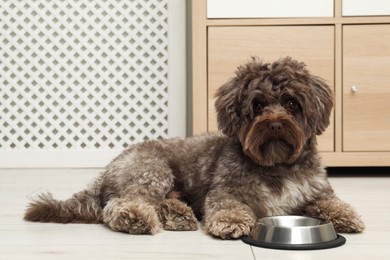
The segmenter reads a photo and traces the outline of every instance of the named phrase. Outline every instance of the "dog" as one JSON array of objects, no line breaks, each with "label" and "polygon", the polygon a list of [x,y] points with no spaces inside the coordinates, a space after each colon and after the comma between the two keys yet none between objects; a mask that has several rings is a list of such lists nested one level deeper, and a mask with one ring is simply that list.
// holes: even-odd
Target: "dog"
[{"label": "dog", "polygon": [[155,234],[162,229],[179,231],[196,230],[200,219],[204,231],[213,236],[225,239],[234,239],[251,233],[259,218],[278,215],[304,215],[332,222],[337,232],[348,233],[363,232],[365,225],[353,207],[337,198],[328,180],[326,171],[321,164],[316,145],[316,136],[321,134],[328,127],[333,104],[333,92],[324,80],[309,73],[304,64],[286,56],[270,64],[253,57],[247,64],[237,67],[236,76],[217,89],[215,105],[220,133],[208,134],[186,138],[148,141],[130,146],[114,159],[88,188],[74,194],[72,198],[62,201],[55,200],[50,193],[42,194],[30,203],[25,214],[25,220],[39,222],[78,223],[103,223],[113,230],[135,234]]}]

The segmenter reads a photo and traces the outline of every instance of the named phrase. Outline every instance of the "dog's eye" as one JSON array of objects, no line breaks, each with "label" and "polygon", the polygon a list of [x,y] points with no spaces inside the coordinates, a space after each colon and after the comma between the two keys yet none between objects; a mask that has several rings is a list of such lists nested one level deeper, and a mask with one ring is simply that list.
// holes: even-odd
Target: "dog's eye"
[{"label": "dog's eye", "polygon": [[263,109],[263,106],[261,102],[257,100],[253,102],[253,112],[256,114],[260,114]]},{"label": "dog's eye", "polygon": [[291,99],[289,100],[288,100],[285,106],[286,110],[290,112],[291,113],[296,111],[299,107],[299,105],[295,100]]}]

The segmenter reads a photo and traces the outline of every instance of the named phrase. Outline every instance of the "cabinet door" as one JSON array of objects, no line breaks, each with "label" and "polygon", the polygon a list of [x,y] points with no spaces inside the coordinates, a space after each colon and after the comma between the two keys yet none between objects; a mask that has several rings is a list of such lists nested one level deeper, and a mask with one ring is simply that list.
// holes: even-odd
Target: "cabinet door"
[{"label": "cabinet door", "polygon": [[[290,56],[297,60],[305,62],[309,70],[314,74],[320,76],[326,80],[333,89],[334,81],[334,26],[257,26],[255,27],[210,27],[208,31],[208,124],[209,131],[213,131],[217,130],[216,117],[214,107],[214,94],[217,88],[234,76],[234,72],[239,65],[248,62],[251,56],[256,56],[268,62],[272,62],[284,56]],[[334,122],[332,117],[331,124],[322,136],[318,139],[320,151],[334,151]]]},{"label": "cabinet door", "polygon": [[390,1],[382,0],[342,0],[342,12],[343,16],[371,16],[390,15]]},{"label": "cabinet door", "polygon": [[207,18],[271,18],[284,17],[288,18],[295,17],[332,17],[334,8],[334,0],[293,0],[295,1],[287,0],[271,0],[273,1],[265,0],[207,0]]},{"label": "cabinet door", "polygon": [[390,151],[390,39],[390,25],[349,25],[343,27],[343,49],[344,53],[343,64],[343,144],[344,151]]}]

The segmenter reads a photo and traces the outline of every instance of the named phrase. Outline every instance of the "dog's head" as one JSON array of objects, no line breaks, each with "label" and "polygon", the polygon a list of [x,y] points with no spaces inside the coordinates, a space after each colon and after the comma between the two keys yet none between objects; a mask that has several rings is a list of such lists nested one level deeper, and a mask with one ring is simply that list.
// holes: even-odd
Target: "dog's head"
[{"label": "dog's head", "polygon": [[304,64],[287,57],[271,64],[262,62],[254,58],[248,64],[238,67],[235,77],[217,89],[215,106],[217,113],[218,127],[225,134],[239,139],[245,153],[260,165],[271,166],[282,163],[291,164],[295,162],[302,152],[307,141],[311,140],[313,136],[321,134],[329,124],[329,119],[333,104],[333,92],[321,78],[311,75]]}]

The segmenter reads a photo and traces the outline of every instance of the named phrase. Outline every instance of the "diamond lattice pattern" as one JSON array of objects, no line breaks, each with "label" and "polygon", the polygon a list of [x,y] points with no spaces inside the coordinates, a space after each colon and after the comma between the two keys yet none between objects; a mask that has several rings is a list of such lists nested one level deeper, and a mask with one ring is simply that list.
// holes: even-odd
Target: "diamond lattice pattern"
[{"label": "diamond lattice pattern", "polygon": [[168,122],[168,90],[167,86],[168,60],[168,20],[167,0],[32,0],[28,1],[16,0],[0,0],[0,149],[104,149],[121,148],[135,142],[167,136]]}]

